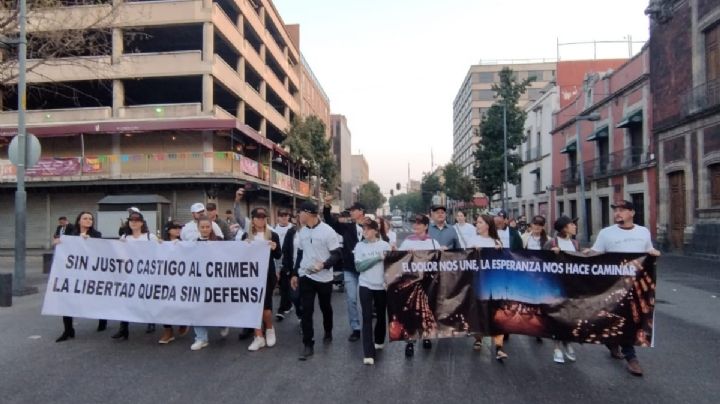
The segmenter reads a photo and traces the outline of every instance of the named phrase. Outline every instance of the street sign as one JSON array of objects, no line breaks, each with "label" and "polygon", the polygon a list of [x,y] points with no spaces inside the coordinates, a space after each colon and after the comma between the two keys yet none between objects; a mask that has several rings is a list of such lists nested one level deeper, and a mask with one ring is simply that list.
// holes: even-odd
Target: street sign
[{"label": "street sign", "polygon": [[[29,168],[35,166],[39,160],[41,155],[41,146],[37,137],[31,134],[27,134],[27,146],[26,153],[25,168]],[[13,164],[17,166],[19,164],[20,158],[18,151],[18,136],[16,135],[11,141],[9,145],[8,152],[9,158]]]}]

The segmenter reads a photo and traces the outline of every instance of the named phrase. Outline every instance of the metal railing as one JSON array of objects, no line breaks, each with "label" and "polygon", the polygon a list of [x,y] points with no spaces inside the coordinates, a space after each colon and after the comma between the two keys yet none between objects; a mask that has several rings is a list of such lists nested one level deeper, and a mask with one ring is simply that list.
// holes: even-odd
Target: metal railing
[{"label": "metal railing", "polygon": [[683,112],[683,116],[687,116],[720,105],[720,79],[716,79],[697,86],[683,93],[681,97]]},{"label": "metal railing", "polygon": [[[639,147],[632,147],[617,151],[601,157],[583,162],[583,173],[586,179],[591,180],[623,174],[627,172],[645,167],[652,163],[652,154],[647,148]],[[562,184],[566,186],[578,185],[579,181],[579,175],[578,164],[561,171]]]},{"label": "metal railing", "polygon": [[578,172],[578,167],[576,164],[565,169],[561,170],[561,180],[563,186],[572,186],[577,185],[579,181]]}]

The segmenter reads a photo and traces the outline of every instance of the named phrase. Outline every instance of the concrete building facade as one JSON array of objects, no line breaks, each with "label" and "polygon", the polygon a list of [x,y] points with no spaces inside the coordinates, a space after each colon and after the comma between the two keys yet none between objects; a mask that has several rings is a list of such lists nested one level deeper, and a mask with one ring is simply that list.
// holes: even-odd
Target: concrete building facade
[{"label": "concrete building facade", "polygon": [[688,253],[718,257],[720,253],[720,245],[717,241],[720,234],[720,2],[709,0],[665,1],[652,1],[646,12],[651,18],[650,33],[650,72],[652,85],[654,120],[652,128],[658,161],[658,215],[659,219],[658,238],[663,247]]},{"label": "concrete building facade", "polygon": [[[116,13],[111,23],[104,27],[112,37],[112,47],[104,53],[65,58],[62,65],[41,65],[27,75],[30,89],[27,99],[29,132],[39,136],[43,151],[41,163],[28,173],[28,248],[46,248],[57,216],[65,215],[73,219],[80,209],[97,211],[97,201],[107,195],[130,194],[159,194],[171,202],[165,217],[185,221],[190,219],[189,206],[194,202],[216,202],[222,212],[231,206],[235,188],[246,186],[246,209],[259,205],[289,206],[312,194],[305,169],[289,164],[286,152],[279,146],[289,125],[296,115],[317,114],[329,124],[328,101],[317,81],[302,78],[310,72],[275,6],[268,0],[172,0],[159,2],[103,0],[92,6],[69,6],[48,10],[50,24],[30,26],[35,30],[79,29],[98,12]],[[0,115],[0,136],[6,140],[16,135],[17,97],[13,83],[2,90],[2,111]],[[0,193],[1,218],[11,223],[15,169],[4,159],[0,163],[0,186],[9,192]],[[0,248],[13,246],[11,227],[0,231]]]},{"label": "concrete building facade", "polygon": [[526,61],[514,61],[497,61],[471,66],[453,102],[453,162],[463,168],[464,175],[473,176],[474,154],[480,139],[479,129],[482,118],[495,100],[492,85],[499,83],[499,72],[505,67],[511,68],[516,74],[518,79],[534,78],[534,80],[520,101],[521,107],[540,98],[542,89],[555,78],[556,63],[552,62],[526,63]]},{"label": "concrete building facade", "polygon": [[369,181],[369,167],[366,159],[363,154],[351,155],[351,167],[352,173],[351,180],[352,184],[353,200],[354,202],[356,200],[357,192],[360,186],[361,186]]},{"label": "concrete building facade", "polygon": [[351,148],[351,133],[348,127],[347,120],[345,116],[334,113],[331,117],[331,122],[333,146],[333,151],[340,174],[340,198],[343,202],[344,207],[349,207],[353,202],[353,184]]}]

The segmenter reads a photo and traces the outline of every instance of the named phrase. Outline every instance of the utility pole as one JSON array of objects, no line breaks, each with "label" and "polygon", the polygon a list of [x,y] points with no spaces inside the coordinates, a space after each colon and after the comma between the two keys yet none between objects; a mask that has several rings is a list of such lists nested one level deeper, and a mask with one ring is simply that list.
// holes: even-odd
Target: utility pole
[{"label": "utility pole", "polygon": [[506,100],[503,100],[503,120],[504,154],[504,179],[502,201],[502,209],[507,212],[506,207],[507,196],[508,176],[508,159],[507,136],[507,107]]}]

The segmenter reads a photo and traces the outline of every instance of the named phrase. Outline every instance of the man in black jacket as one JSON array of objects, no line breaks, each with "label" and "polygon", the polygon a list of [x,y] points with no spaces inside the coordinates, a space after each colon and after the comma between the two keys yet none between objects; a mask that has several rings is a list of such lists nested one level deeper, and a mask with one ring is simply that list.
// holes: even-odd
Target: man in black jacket
[{"label": "man in black jacket", "polygon": [[73,233],[73,225],[69,224],[67,217],[63,216],[58,218],[58,225],[55,231],[53,238],[58,238],[63,235],[67,234],[69,235]]},{"label": "man in black jacket", "polygon": [[361,335],[361,327],[358,309],[358,284],[359,274],[355,267],[353,252],[357,243],[362,239],[363,230],[362,225],[365,219],[365,206],[358,202],[354,203],[349,209],[350,213],[350,221],[343,223],[334,218],[331,213],[331,206],[332,196],[325,197],[325,205],[323,211],[324,221],[334,229],[343,239],[342,247],[343,275],[348,313],[348,317],[351,329],[351,334],[348,340],[352,342],[359,340]]}]

